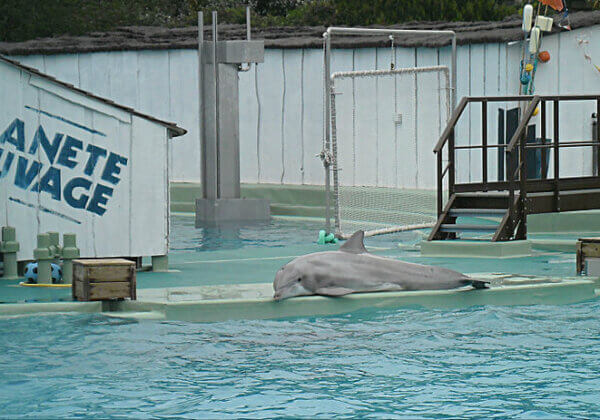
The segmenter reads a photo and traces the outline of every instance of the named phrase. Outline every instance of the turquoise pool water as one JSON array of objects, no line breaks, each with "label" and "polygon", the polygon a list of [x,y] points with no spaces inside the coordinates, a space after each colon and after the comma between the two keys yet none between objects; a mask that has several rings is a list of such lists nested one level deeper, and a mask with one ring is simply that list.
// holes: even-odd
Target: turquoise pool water
[{"label": "turquoise pool water", "polygon": [[[332,317],[210,323],[196,323],[122,320],[99,315],[47,315],[0,318],[0,418],[131,417],[311,417],[525,417],[600,417],[600,301],[567,306],[479,307],[454,311],[430,310],[368,310]],[[138,273],[139,288],[271,281],[276,270],[294,256],[338,247],[314,244],[321,222],[275,219],[264,225],[195,229],[192,217],[172,217],[170,266],[176,273]],[[387,257],[448,267],[465,272],[498,272],[560,276],[575,275],[575,255],[555,252],[536,252],[533,257],[505,259],[423,258],[416,247],[423,235],[412,232],[366,239],[370,251]],[[1,284],[2,300],[13,301],[70,300],[70,290],[41,291]]]},{"label": "turquoise pool water", "polygon": [[[138,272],[137,288],[145,288],[270,282],[279,268],[294,257],[313,252],[336,249],[339,245],[316,245],[317,233],[323,226],[323,220],[300,220],[288,218],[274,218],[268,223],[253,225],[198,229],[194,227],[194,217],[172,216],[171,221],[169,264],[173,271],[169,273]],[[503,259],[489,258],[429,258],[420,256],[418,246],[426,232],[406,232],[367,238],[365,242],[370,251],[379,255],[411,262],[442,266],[466,273],[489,272],[564,277],[575,276],[575,257],[573,253],[548,252],[536,252],[532,257]],[[51,289],[18,287],[18,281],[0,281],[0,303],[63,301],[71,301],[71,289]]]},{"label": "turquoise pool water", "polygon": [[457,311],[407,310],[388,311],[370,310],[335,317],[303,318],[272,321],[242,321],[207,324],[118,320],[99,315],[74,315],[32,316],[0,320],[0,417],[41,418],[88,417],[191,417],[195,418],[266,417],[502,417],[540,418],[593,417],[600,416],[600,304],[596,302],[568,306],[502,307],[479,307]]}]

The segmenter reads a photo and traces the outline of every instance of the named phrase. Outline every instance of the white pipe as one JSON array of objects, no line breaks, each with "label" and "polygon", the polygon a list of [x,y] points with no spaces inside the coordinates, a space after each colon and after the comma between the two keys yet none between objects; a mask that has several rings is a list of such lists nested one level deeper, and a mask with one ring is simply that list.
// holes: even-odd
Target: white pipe
[{"label": "white pipe", "polygon": [[331,75],[332,80],[349,77],[364,77],[376,75],[388,75],[410,73],[412,74],[417,73],[425,73],[439,71],[443,71],[448,79],[449,70],[447,66],[428,66],[430,67],[425,67],[405,68],[389,70],[376,70],[354,71],[348,71],[336,72]]},{"label": "white pipe", "polygon": [[396,34],[415,35],[429,35],[433,34],[440,35],[448,35],[452,37],[451,77],[452,99],[452,111],[456,107],[457,99],[456,84],[457,86],[457,42],[455,30],[424,30],[402,29],[368,28],[328,27],[326,33],[330,41],[332,34],[359,35],[392,35]]},{"label": "white pipe", "polygon": [[330,27],[326,30],[329,35],[334,34],[345,34],[349,35],[354,34],[354,35],[369,34],[380,34],[384,35],[395,34],[438,34],[455,35],[455,32],[451,30],[423,30],[401,29],[368,28],[356,28],[334,27]]}]

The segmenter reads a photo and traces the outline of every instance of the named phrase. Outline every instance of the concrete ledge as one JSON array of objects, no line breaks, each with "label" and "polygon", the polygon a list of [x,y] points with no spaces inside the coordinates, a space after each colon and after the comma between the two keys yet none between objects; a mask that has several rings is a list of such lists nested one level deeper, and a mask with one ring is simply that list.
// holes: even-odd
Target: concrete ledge
[{"label": "concrete ledge", "polygon": [[[241,192],[242,198],[251,199],[264,199],[270,201],[270,210],[272,215],[284,215],[306,217],[325,217],[325,192],[323,186],[315,185],[292,185],[270,184],[241,184]],[[195,213],[195,200],[201,197],[202,193],[201,185],[197,183],[176,182],[170,184],[170,207],[172,212]]]},{"label": "concrete ledge", "polygon": [[272,283],[138,289],[138,301],[28,303],[24,304],[0,304],[0,316],[17,316],[50,313],[102,313],[108,316],[124,318],[162,320],[179,320],[205,322],[246,319],[271,319],[300,316],[332,315],[346,313],[365,308],[391,308],[414,307],[444,309],[452,309],[483,305],[528,305],[543,304],[552,305],[576,303],[595,299],[600,292],[600,284],[597,278],[581,277],[560,279],[549,277],[480,273],[469,276],[490,281],[490,289],[474,290],[469,287],[451,290],[392,292],[354,294],[339,298],[330,298],[318,296],[300,297],[277,302],[272,299]]},{"label": "concrete ledge", "polygon": [[530,256],[532,253],[531,241],[519,241],[497,242],[457,240],[448,240],[444,241],[425,241],[421,242],[421,255],[429,257],[448,257],[471,258],[508,258]]},{"label": "concrete ledge", "polygon": [[100,313],[102,310],[102,302],[61,302],[39,303],[9,304],[0,304],[0,316],[11,316],[31,314],[52,313]]},{"label": "concrete ledge", "polygon": [[567,304],[596,299],[598,292],[597,279],[583,278],[554,279],[545,277],[492,274],[473,274],[491,282],[491,288],[483,290],[475,290],[468,288],[449,290],[369,293],[353,294],[338,298],[330,298],[319,296],[299,297],[276,302],[272,299],[272,284],[268,283],[160,289],[143,289],[138,292],[138,300],[111,303],[112,316],[140,319],[162,319],[207,322],[244,319],[271,319],[300,316],[332,315],[346,313],[369,307],[388,308],[414,307],[451,309],[483,305],[502,305]]},{"label": "concrete ledge", "polygon": [[600,210],[589,210],[587,211],[582,211],[529,215],[527,218],[527,225],[528,233],[565,233],[570,232],[578,234],[588,232],[600,232]]},{"label": "concrete ledge", "polygon": [[533,249],[543,251],[563,252],[568,253],[576,253],[576,240],[558,239],[530,239]]},{"label": "concrete ledge", "polygon": [[269,201],[262,199],[255,199],[224,198],[220,199],[196,199],[196,228],[204,223],[213,223],[237,221],[268,221],[270,217]]}]

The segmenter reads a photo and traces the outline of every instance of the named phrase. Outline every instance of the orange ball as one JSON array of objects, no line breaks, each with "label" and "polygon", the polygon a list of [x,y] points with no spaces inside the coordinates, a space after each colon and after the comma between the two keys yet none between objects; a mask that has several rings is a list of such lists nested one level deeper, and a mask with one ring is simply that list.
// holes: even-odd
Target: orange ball
[{"label": "orange ball", "polygon": [[548,51],[541,51],[538,56],[541,62],[548,62],[550,59],[550,55]]}]

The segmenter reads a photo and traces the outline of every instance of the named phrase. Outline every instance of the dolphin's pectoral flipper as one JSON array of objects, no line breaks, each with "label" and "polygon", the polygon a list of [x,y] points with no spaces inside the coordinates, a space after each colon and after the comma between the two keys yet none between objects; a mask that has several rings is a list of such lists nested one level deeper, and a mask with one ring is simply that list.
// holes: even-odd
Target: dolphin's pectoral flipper
[{"label": "dolphin's pectoral flipper", "polygon": [[335,297],[343,296],[354,292],[354,290],[342,287],[323,287],[325,288],[320,288],[315,290],[315,293],[319,295]]},{"label": "dolphin's pectoral flipper", "polygon": [[478,280],[471,280],[471,285],[476,289],[488,289],[489,287],[489,283],[488,281]]},{"label": "dolphin's pectoral flipper", "polygon": [[358,254],[364,253],[368,252],[365,247],[363,242],[364,240],[364,231],[360,230],[352,235],[339,249],[339,251]]}]

